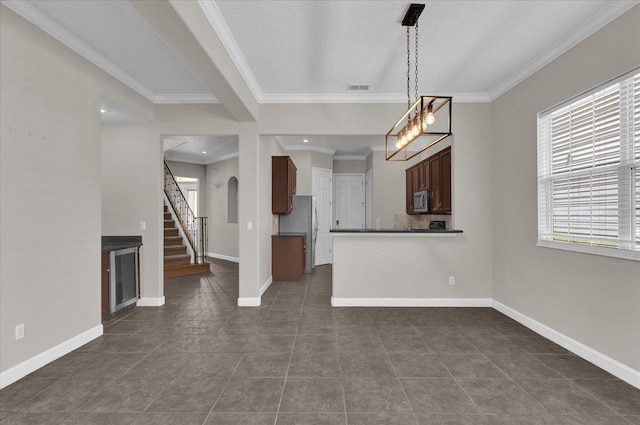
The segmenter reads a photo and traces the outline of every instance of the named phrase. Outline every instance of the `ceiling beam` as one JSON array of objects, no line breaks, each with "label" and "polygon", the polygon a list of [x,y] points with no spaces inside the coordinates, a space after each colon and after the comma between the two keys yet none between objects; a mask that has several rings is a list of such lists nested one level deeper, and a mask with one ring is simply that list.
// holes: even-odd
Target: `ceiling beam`
[{"label": "ceiling beam", "polygon": [[165,0],[160,1],[132,0],[130,2],[176,54],[215,96],[236,120],[243,122],[256,122],[259,108],[256,100],[241,74],[197,1],[187,1]]}]

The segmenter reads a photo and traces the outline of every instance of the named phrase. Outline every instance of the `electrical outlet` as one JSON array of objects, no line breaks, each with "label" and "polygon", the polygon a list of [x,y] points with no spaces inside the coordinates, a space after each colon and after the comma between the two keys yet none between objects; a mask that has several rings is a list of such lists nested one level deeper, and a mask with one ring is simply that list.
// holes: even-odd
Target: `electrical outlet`
[{"label": "electrical outlet", "polygon": [[140,223],[140,230],[146,230],[146,222],[142,221]]},{"label": "electrical outlet", "polygon": [[24,324],[20,324],[15,327],[15,339],[18,340],[24,338],[25,334],[24,328]]},{"label": "electrical outlet", "polygon": [[246,226],[247,230],[252,230],[253,228],[253,222],[251,221],[247,221],[247,225]]},{"label": "electrical outlet", "polygon": [[455,281],[454,276],[449,276],[449,285],[454,285],[455,283]]}]

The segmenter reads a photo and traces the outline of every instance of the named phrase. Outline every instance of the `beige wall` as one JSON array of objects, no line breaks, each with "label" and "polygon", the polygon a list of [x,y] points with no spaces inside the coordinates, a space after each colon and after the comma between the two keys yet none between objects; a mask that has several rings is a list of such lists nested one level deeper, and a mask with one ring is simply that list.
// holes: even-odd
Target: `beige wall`
[{"label": "beige wall", "polygon": [[[464,305],[462,299],[475,301],[472,305],[487,305],[491,295],[491,256],[489,250],[478,249],[478,245],[482,242],[474,232],[452,236],[435,234],[425,235],[410,235],[394,234],[390,236],[370,235],[333,235],[334,256],[333,271],[333,289],[332,296],[339,299],[380,300],[370,301],[366,305],[372,305],[391,300],[401,300],[400,306],[423,299],[448,299],[445,305]],[[455,285],[449,285],[449,276],[454,276]]]},{"label": "beige wall", "polygon": [[[102,124],[102,235],[141,235],[143,243],[140,258],[140,282],[141,298],[148,298],[160,303],[164,295],[162,270],[163,264],[163,202],[162,198],[164,169],[162,164],[163,154],[161,138],[153,130],[152,126],[147,124]],[[143,220],[146,226],[145,230],[140,230],[140,224]]]},{"label": "beige wall", "polygon": [[[51,357],[50,350],[57,346],[56,354],[73,347],[86,333],[100,332],[101,140],[101,120],[99,112],[102,94],[110,87],[109,96],[145,117],[153,116],[153,111],[147,102],[77,55],[11,11],[5,5],[0,5],[0,163],[0,253],[0,369],[4,376],[20,364],[23,371]],[[13,335],[17,324],[25,324],[25,337],[17,342]],[[39,359],[24,366],[26,362],[39,355]]]},{"label": "beige wall", "polygon": [[365,174],[367,170],[366,166],[367,166],[366,160],[333,160],[333,170],[334,174],[339,174],[341,173],[346,174]]},{"label": "beige wall", "polygon": [[206,166],[206,190],[208,193],[208,202],[206,215],[208,216],[208,252],[213,254],[237,259],[239,255],[239,223],[228,223],[228,201],[229,179],[235,176],[238,180],[238,190],[239,192],[242,181],[239,175],[239,160],[237,157],[213,163]]},{"label": "beige wall", "polygon": [[171,171],[174,176],[197,178],[198,182],[197,191],[198,189],[198,211],[194,211],[198,217],[207,216],[207,207],[208,203],[207,198],[208,194],[206,176],[206,166],[204,165],[187,163],[175,161],[166,161]]},{"label": "beige wall", "polygon": [[640,63],[640,5],[631,10],[584,41],[495,101],[492,109],[494,141],[492,152],[493,168],[491,185],[493,189],[494,269],[493,295],[497,301],[640,372],[640,263],[636,262],[537,247],[536,113],[621,74]]}]

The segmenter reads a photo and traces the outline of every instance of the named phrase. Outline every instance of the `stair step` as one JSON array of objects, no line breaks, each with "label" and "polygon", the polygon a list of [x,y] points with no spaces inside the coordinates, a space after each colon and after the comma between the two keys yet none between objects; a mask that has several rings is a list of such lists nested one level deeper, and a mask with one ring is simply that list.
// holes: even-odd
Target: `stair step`
[{"label": "stair step", "polygon": [[171,215],[169,212],[164,212],[164,220],[172,220],[172,216]]},{"label": "stair step", "polygon": [[190,263],[191,259],[190,255],[186,254],[179,254],[177,255],[170,255],[164,256],[164,263],[165,267],[172,266],[182,265]]},{"label": "stair step", "polygon": [[182,237],[180,236],[165,236],[164,239],[164,246],[182,245]]},{"label": "stair step", "polygon": [[178,229],[176,228],[165,228],[164,231],[164,235],[165,237],[170,236],[178,236]]},{"label": "stair step", "polygon": [[170,245],[164,247],[164,256],[171,255],[186,254],[186,247],[183,245]]},{"label": "stair step", "polygon": [[208,262],[203,264],[189,264],[176,266],[164,267],[164,276],[165,278],[178,276],[189,275],[208,272],[210,271],[210,266]]},{"label": "stair step", "polygon": [[166,220],[165,218],[164,223],[164,227],[165,229],[170,228],[175,228],[175,222],[172,220]]}]

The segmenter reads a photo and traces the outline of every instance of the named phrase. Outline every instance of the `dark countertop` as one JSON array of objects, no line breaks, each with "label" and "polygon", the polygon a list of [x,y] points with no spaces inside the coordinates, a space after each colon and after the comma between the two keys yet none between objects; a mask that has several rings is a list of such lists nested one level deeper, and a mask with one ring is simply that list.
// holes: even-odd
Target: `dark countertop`
[{"label": "dark countertop", "polygon": [[102,236],[101,247],[101,252],[107,252],[114,251],[136,247],[139,247],[143,245],[142,240],[142,236]]},{"label": "dark countertop", "polygon": [[301,237],[306,236],[306,233],[302,233],[286,232],[280,232],[282,233],[272,234],[272,237]]},{"label": "dark countertop", "polygon": [[381,230],[373,229],[332,229],[330,233],[369,233],[373,234],[380,233],[391,233],[404,234],[437,233],[452,234],[463,233],[463,230],[447,229],[413,229],[409,230],[405,229],[379,229]]}]

